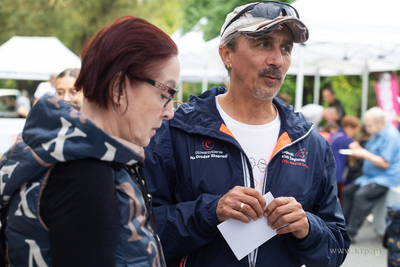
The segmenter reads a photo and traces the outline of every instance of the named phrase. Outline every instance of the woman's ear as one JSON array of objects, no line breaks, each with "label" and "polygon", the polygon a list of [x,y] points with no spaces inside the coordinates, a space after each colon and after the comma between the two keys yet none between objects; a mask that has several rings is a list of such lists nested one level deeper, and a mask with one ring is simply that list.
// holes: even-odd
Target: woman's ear
[{"label": "woman's ear", "polygon": [[[111,82],[112,92],[112,98],[114,105],[114,106],[118,107],[121,105],[121,101],[125,100],[126,96],[125,88],[124,87],[126,86],[125,83],[130,81],[125,77],[122,77],[122,73],[120,71]],[[121,79],[125,79],[124,83],[122,84],[123,86],[122,90],[120,92]]]}]

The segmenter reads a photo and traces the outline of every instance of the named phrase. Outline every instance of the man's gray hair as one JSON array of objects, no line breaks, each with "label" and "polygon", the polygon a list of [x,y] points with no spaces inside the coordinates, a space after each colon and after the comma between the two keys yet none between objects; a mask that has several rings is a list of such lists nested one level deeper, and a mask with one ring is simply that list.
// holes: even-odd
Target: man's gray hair
[{"label": "man's gray hair", "polygon": [[242,34],[239,32],[237,31],[232,34],[228,36],[223,39],[220,40],[220,47],[226,46],[233,51],[234,51],[237,49],[238,43],[238,39]]},{"label": "man's gray hair", "polygon": [[381,108],[377,107],[373,107],[368,110],[367,110],[365,114],[365,118],[369,117],[373,119],[375,123],[383,122],[385,124],[388,122],[386,114]]},{"label": "man's gray hair", "polygon": [[[226,46],[228,48],[233,51],[237,51],[236,50],[238,46],[238,38],[240,37],[241,33],[237,32],[234,33],[220,40],[220,45],[218,46],[222,47]],[[229,76],[230,74],[230,69],[225,65],[226,71],[227,69]]]}]

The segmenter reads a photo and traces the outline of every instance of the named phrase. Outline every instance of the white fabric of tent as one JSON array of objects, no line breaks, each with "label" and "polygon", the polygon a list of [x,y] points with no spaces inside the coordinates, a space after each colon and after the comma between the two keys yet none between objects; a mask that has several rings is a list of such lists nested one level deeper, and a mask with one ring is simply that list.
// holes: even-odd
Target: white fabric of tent
[{"label": "white fabric of tent", "polygon": [[35,80],[48,80],[51,74],[57,74],[67,68],[80,68],[81,66],[80,58],[71,51],[60,41],[55,37],[28,37],[14,36],[0,47],[0,79],[12,79]]},{"label": "white fabric of tent", "polygon": [[198,25],[194,26],[193,30],[183,35],[181,29],[177,30],[171,37],[178,46],[179,57],[181,71],[180,72],[180,82],[178,88],[178,101],[182,101],[182,82],[202,83],[202,92],[206,91],[208,88],[208,83],[223,83],[229,80],[228,74],[220,58],[218,51],[219,41],[219,37],[213,39],[207,42],[204,41],[203,37],[203,33],[200,29],[201,24],[207,23],[206,19],[201,19]]},{"label": "white fabric of tent", "polygon": [[170,37],[177,43],[179,51],[178,57],[181,65],[181,70],[180,77],[182,81],[189,82],[200,82],[223,83],[228,79],[228,75],[220,58],[218,53],[219,37],[213,39],[207,42],[204,41],[203,36],[203,32],[196,30],[189,32],[183,36],[179,36],[181,30],[179,30]]},{"label": "white fabric of tent", "polygon": [[303,45],[296,46],[293,52],[292,65],[289,72],[297,75],[296,98],[295,108],[299,109],[302,103],[303,85],[303,75],[314,75],[316,79],[314,97],[314,103],[318,103],[319,89],[319,77],[342,74],[347,75],[363,75],[362,115],[367,110],[368,80],[368,72],[400,70],[400,21],[396,15],[400,7],[400,0],[383,0],[379,1],[363,0],[298,0],[292,4],[298,10],[301,19],[308,26],[310,33],[310,39]]}]

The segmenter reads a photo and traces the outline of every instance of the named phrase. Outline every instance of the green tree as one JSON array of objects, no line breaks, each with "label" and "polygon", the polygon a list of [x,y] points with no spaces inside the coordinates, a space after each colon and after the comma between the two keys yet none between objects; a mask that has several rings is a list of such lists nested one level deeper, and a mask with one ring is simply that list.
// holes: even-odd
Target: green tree
[{"label": "green tree", "polygon": [[26,36],[55,36],[76,54],[80,54],[83,45],[89,38],[95,34],[97,30],[106,24],[112,23],[118,17],[124,15],[131,15],[145,19],[159,27],[168,34],[171,34],[182,25],[182,15],[179,0],[139,0],[135,1],[129,0],[0,0],[0,27],[2,30],[0,33],[0,45],[15,35]]}]

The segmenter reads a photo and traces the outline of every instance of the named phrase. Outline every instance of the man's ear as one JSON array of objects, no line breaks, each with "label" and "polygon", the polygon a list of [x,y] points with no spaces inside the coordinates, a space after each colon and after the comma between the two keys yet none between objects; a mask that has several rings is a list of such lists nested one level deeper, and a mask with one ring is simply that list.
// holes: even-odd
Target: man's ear
[{"label": "man's ear", "polygon": [[232,53],[231,49],[229,49],[225,44],[224,46],[220,47],[222,46],[219,47],[219,52],[221,59],[222,60],[224,64],[228,69],[232,67],[231,55]]}]

